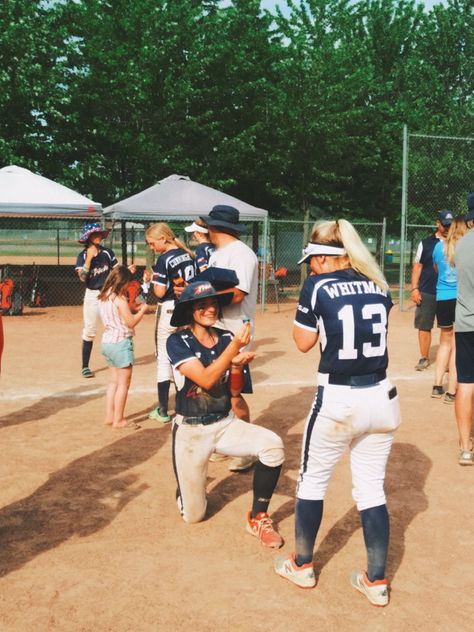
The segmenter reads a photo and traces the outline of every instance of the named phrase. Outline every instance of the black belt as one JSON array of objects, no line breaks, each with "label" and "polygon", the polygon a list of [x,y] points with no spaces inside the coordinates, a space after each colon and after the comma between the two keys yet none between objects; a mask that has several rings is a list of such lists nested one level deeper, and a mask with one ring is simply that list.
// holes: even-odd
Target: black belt
[{"label": "black belt", "polygon": [[187,417],[183,416],[182,423],[190,425],[209,425],[215,423],[228,416],[229,412],[224,413],[213,413],[205,415],[192,417]]},{"label": "black belt", "polygon": [[385,370],[373,373],[353,376],[348,376],[336,374],[328,374],[328,383],[334,385],[341,385],[355,387],[361,387],[374,385],[387,378]]}]

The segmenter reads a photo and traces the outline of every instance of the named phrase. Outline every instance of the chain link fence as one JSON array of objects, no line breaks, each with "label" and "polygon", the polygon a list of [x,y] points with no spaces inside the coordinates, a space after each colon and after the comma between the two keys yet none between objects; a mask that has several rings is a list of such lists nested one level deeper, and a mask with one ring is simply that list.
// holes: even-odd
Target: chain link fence
[{"label": "chain link fence", "polygon": [[408,298],[414,252],[420,240],[428,236],[435,231],[436,212],[449,208],[455,216],[466,213],[466,200],[468,193],[474,190],[474,163],[473,158],[474,138],[426,135],[409,133],[405,127],[403,153],[404,161],[401,238],[400,259],[400,287],[404,289],[400,294],[400,309],[404,309]]},{"label": "chain link fence", "polygon": [[[77,241],[85,223],[83,219],[45,219],[37,220],[29,218],[3,217],[0,221],[0,284],[6,279],[12,279],[17,292],[22,298],[23,304],[33,307],[40,307],[83,304],[84,284],[80,282],[75,269],[76,258],[83,248]],[[128,264],[134,263],[138,266],[135,278],[141,281],[145,267],[151,267],[157,257],[145,244],[145,231],[150,223],[136,223],[120,221],[107,226],[111,231],[103,244],[112,249],[119,261]],[[249,222],[247,234],[242,236],[242,240],[257,253],[262,253],[264,249],[264,225],[260,222]],[[177,237],[192,249],[196,246],[190,240],[190,235],[183,230],[190,221],[167,221],[169,225]],[[146,299],[151,304],[157,303],[152,291]],[[263,288],[260,282],[259,293],[261,298]]]},{"label": "chain link fence", "polygon": [[[298,298],[301,287],[306,277],[307,271],[307,266],[300,266],[296,263],[301,257],[302,250],[308,243],[313,223],[290,220],[269,220],[268,254],[266,258],[267,271],[266,304],[279,304],[283,302],[293,302]],[[398,265],[393,257],[393,252],[390,248],[386,249],[386,222],[385,217],[381,223],[353,223],[362,239],[381,267],[389,281],[396,281],[398,274]]]}]

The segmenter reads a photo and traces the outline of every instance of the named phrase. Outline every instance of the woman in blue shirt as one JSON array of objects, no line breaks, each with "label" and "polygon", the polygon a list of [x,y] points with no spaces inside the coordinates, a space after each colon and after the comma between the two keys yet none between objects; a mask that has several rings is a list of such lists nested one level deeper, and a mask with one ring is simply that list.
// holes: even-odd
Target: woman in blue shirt
[{"label": "woman in blue shirt", "polygon": [[[452,222],[445,241],[438,242],[433,251],[433,265],[438,274],[436,289],[436,311],[438,326],[440,330],[440,339],[435,368],[435,382],[433,386],[431,397],[440,398],[444,395],[443,401],[448,404],[454,402],[457,382],[453,328],[455,317],[455,312],[457,289],[457,277],[454,262],[454,249],[457,242],[465,233],[467,228],[463,217],[457,217]],[[448,388],[445,394],[442,384],[445,372],[449,367]]]}]

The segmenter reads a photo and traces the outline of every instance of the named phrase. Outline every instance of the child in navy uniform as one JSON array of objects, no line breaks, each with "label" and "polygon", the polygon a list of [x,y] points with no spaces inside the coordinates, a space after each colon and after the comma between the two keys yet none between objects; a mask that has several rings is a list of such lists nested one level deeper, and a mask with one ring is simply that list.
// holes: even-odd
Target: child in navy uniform
[{"label": "child in navy uniform", "polygon": [[195,249],[195,256],[197,273],[203,272],[208,268],[210,256],[214,252],[215,247],[209,240],[209,232],[202,220],[199,219],[194,221],[191,225],[185,227],[185,231],[192,234],[192,236],[197,245]]},{"label": "child in navy uniform", "polygon": [[79,278],[86,286],[83,304],[82,360],[82,375],[86,378],[92,378],[95,374],[88,368],[93,344],[97,329],[97,320],[99,312],[99,305],[98,296],[110,272],[118,263],[113,251],[102,246],[101,243],[110,232],[97,223],[90,223],[83,228],[79,243],[84,245],[84,249],[78,255],[75,268]]},{"label": "child in navy uniform", "polygon": [[194,277],[196,273],[194,257],[192,252],[177,238],[166,223],[158,223],[150,226],[146,231],[146,241],[151,250],[160,255],[152,268],[153,274],[151,280],[154,292],[159,300],[159,307],[157,311],[156,341],[158,406],[150,412],[149,418],[162,423],[169,423],[168,407],[170,383],[173,378],[172,370],[166,352],[166,342],[169,335],[175,331],[170,322],[176,299],[181,293],[185,287]]}]

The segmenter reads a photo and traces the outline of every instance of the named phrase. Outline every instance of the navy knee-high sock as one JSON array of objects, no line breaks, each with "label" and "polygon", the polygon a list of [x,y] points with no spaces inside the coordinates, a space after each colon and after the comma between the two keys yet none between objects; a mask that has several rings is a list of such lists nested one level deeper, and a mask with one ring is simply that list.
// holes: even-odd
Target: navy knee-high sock
[{"label": "navy knee-high sock", "polygon": [[92,351],[93,341],[87,341],[83,340],[82,343],[82,368],[88,368],[91,354]]},{"label": "navy knee-high sock", "polygon": [[381,580],[385,578],[385,570],[389,540],[389,517],[386,504],[379,506],[367,509],[360,512],[362,526],[367,555],[368,564],[367,573],[369,581]]},{"label": "navy knee-high sock", "polygon": [[168,411],[169,396],[170,384],[170,380],[158,382],[158,400],[160,411],[163,415],[166,415]]},{"label": "navy knee-high sock", "polygon": [[318,531],[321,523],[323,512],[323,500],[306,500],[297,498],[295,505],[295,561],[298,566],[312,562],[315,542]]},{"label": "navy knee-high sock", "polygon": [[258,513],[267,512],[268,507],[275,488],[278,481],[282,466],[270,467],[258,461],[256,464],[255,469],[253,483],[253,500],[251,516],[254,518]]}]

